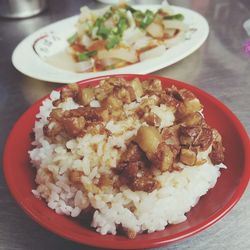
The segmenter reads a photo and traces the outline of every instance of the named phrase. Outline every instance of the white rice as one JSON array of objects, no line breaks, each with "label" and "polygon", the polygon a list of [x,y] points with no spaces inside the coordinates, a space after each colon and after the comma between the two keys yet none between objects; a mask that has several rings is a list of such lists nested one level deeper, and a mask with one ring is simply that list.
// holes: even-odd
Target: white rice
[{"label": "white rice", "polygon": [[[196,204],[201,196],[214,186],[220,174],[220,168],[226,168],[223,164],[215,166],[210,162],[208,154],[212,148],[198,155],[198,159],[207,159],[207,162],[200,166],[186,166],[180,163],[181,171],[158,173],[156,178],[161,184],[161,188],[149,193],[138,191],[133,192],[127,186],[122,186],[120,192],[115,193],[112,187],[101,190],[96,190],[94,185],[102,173],[111,174],[111,168],[116,166],[121,154],[126,148],[125,142],[137,133],[137,131],[142,124],[131,117],[125,121],[119,122],[109,121],[105,127],[112,132],[113,136],[87,134],[83,137],[69,140],[65,145],[55,144],[50,144],[43,134],[43,126],[48,123],[47,118],[53,108],[52,101],[59,98],[59,93],[53,91],[49,99],[45,100],[40,109],[34,129],[35,134],[34,149],[29,152],[32,164],[37,168],[36,184],[38,184],[37,189],[32,191],[35,196],[44,198],[48,206],[57,213],[76,217],[86,208],[90,205],[96,210],[91,225],[101,234],[117,234],[117,225],[121,224],[123,227],[138,233],[145,231],[152,232],[162,230],[169,224],[176,224],[186,220],[185,214]],[[150,109],[161,118],[160,128],[172,125],[174,121],[173,111],[164,105],[159,107],[155,106]],[[70,183],[67,173],[68,169],[76,169],[84,173],[81,179],[86,191],[79,190]],[[78,105],[70,98],[59,106],[65,110],[78,107]],[[132,113],[139,104],[135,102],[124,106],[127,114]],[[126,206],[132,203],[135,209],[132,213]],[[48,173],[48,170],[54,177],[53,182]],[[92,106],[99,106],[96,100]],[[97,145],[97,150],[93,150],[93,145]]]}]

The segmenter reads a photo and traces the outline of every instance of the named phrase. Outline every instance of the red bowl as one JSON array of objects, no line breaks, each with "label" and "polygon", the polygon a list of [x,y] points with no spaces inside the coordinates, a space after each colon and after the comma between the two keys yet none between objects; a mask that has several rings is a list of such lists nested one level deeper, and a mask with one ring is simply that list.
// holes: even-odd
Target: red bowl
[{"label": "red bowl", "polygon": [[[4,172],[7,183],[13,196],[25,212],[34,220],[47,229],[63,237],[79,243],[100,247],[122,249],[138,249],[143,248],[156,247],[183,239],[199,232],[210,226],[221,218],[238,202],[244,191],[248,183],[250,174],[250,160],[249,153],[250,145],[248,135],[238,119],[226,106],[212,96],[197,88],[182,82],[171,79],[155,76],[162,81],[163,85],[167,87],[173,84],[179,88],[185,88],[191,90],[201,101],[204,106],[204,114],[209,125],[219,130],[222,135],[224,145],[226,149],[225,156],[225,163],[228,168],[224,170],[219,178],[215,187],[209,191],[187,215],[187,220],[180,224],[168,226],[165,230],[149,234],[138,235],[135,239],[131,240],[123,236],[116,236],[110,235],[102,236],[87,226],[81,225],[70,217],[59,215],[47,207],[45,202],[34,197],[30,190],[35,187],[34,177],[35,173],[29,162],[28,151],[31,147],[31,143],[30,134],[34,125],[35,117],[44,98],[38,101],[33,105],[22,115],[13,128],[7,140],[4,153]],[[105,76],[82,81],[79,84],[83,86],[96,84],[101,80],[110,76]],[[143,80],[153,77],[150,75],[117,75],[128,80],[137,77]]]}]

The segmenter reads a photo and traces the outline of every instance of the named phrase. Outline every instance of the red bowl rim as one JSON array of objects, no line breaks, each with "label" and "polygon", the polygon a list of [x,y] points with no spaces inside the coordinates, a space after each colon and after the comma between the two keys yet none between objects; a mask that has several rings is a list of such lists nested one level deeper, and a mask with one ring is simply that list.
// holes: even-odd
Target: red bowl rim
[{"label": "red bowl rim", "polygon": [[[215,213],[204,221],[196,226],[185,230],[172,236],[162,237],[155,239],[132,240],[120,241],[117,243],[120,245],[116,245],[114,241],[108,241],[89,237],[79,239],[78,235],[70,235],[61,228],[54,228],[49,225],[31,212],[19,199],[14,187],[12,185],[9,177],[11,173],[7,153],[11,146],[12,136],[12,132],[18,127],[22,120],[30,110],[34,108],[34,106],[40,106],[42,101],[47,98],[48,98],[49,94],[37,101],[26,110],[20,117],[14,125],[6,141],[3,156],[3,170],[5,179],[11,194],[18,204],[24,211],[26,214],[39,224],[48,230],[62,237],[79,243],[97,247],[116,249],[138,249],[154,247],[158,247],[181,240],[196,234],[212,225],[228,213],[236,204],[240,199],[244,192],[248,184],[250,176],[250,143],[248,135],[245,129],[237,117],[220,101],[211,95],[202,90],[197,87],[184,82],[169,78],[150,74],[151,75],[131,74],[117,74],[113,75],[109,75],[91,78],[77,82],[82,85],[102,80],[111,76],[128,78],[135,77],[157,78],[162,81],[169,80],[180,84],[185,88],[196,91],[199,95],[203,95],[222,110],[230,119],[237,129],[244,148],[245,163],[241,181],[234,193],[228,202]],[[64,87],[60,87],[55,90],[59,90]]]}]

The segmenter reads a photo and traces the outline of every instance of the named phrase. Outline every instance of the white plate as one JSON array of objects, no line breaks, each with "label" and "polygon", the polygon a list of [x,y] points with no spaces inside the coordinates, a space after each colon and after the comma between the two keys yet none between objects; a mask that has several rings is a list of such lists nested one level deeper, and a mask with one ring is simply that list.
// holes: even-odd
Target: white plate
[{"label": "white plate", "polygon": [[[143,74],[150,73],[176,63],[189,55],[199,48],[203,44],[207,37],[209,32],[209,27],[205,18],[196,12],[185,8],[172,6],[174,12],[183,14],[185,18],[184,21],[191,29],[189,32],[188,38],[178,44],[167,50],[162,56],[154,58],[118,69],[97,72],[83,73],[78,73],[72,72],[55,67],[45,62],[35,51],[33,47],[35,42],[45,36],[49,36],[49,39],[45,39],[41,48],[45,53],[54,54],[60,50],[67,46],[66,40],[70,36],[75,33],[74,23],[76,23],[78,16],[74,16],[54,23],[38,30],[23,40],[15,49],[12,56],[12,62],[16,69],[24,74],[34,78],[50,82],[65,83],[70,83],[79,81],[85,79],[110,74],[132,73]],[[132,7],[143,10],[150,9],[154,11],[158,9],[160,5],[140,5]],[[53,46],[53,41],[58,40],[56,44],[58,46]]]}]

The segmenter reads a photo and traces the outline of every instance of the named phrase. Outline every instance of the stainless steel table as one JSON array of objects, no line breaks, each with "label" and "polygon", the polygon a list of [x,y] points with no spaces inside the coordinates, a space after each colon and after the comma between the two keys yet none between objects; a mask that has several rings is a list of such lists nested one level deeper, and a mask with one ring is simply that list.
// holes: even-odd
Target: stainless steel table
[{"label": "stainless steel table", "polygon": [[[242,26],[243,22],[250,18],[250,1],[246,0],[236,1],[222,0],[218,1],[212,0],[191,0],[187,1],[175,0],[170,3],[187,7],[199,12],[207,18],[210,26],[210,34],[205,44],[197,51],[185,59],[167,68],[161,70],[155,73],[191,83],[214,95],[230,108],[239,118],[249,133],[250,129],[250,56],[241,51],[241,47],[249,38]],[[55,21],[78,13],[80,6],[86,4],[91,7],[99,7],[103,5],[94,1],[66,0],[51,0],[47,11],[40,15],[29,19],[17,20],[0,19],[0,129],[1,133],[0,140],[0,150],[3,151],[5,141],[12,126],[21,114],[35,101],[60,85],[40,81],[27,77],[16,71],[11,63],[11,54],[16,45],[25,37],[38,29]],[[94,249],[87,246],[82,246],[59,237],[47,231],[27,217],[11,197],[3,177],[1,167],[0,178],[0,250],[11,250],[15,249],[30,250],[69,249],[73,250],[80,249]],[[203,250],[221,249],[234,250],[250,250],[250,189],[249,186],[243,197],[228,215],[208,229],[190,238],[161,248],[171,250],[177,249],[182,250],[186,249]]]}]

